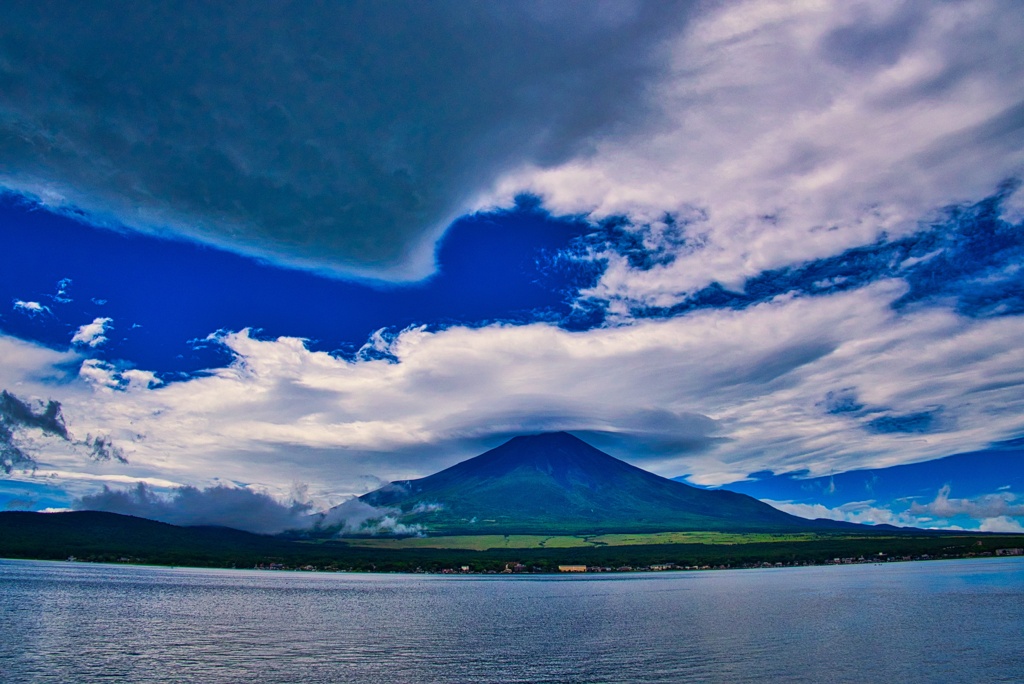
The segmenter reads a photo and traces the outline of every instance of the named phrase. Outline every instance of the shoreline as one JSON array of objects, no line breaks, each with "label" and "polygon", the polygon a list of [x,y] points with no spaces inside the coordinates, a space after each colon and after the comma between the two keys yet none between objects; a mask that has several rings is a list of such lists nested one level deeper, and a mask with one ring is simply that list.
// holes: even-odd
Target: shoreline
[{"label": "shoreline", "polygon": [[1024,559],[1024,553],[983,553],[978,554],[889,558],[883,559],[857,558],[837,558],[822,562],[799,561],[790,563],[768,562],[732,565],[703,566],[594,568],[585,570],[516,570],[504,571],[482,570],[451,571],[423,570],[410,571],[398,570],[326,569],[308,567],[230,567],[215,565],[166,564],[124,561],[93,560],[73,557],[65,559],[18,557],[0,557],[0,562],[54,563],[69,565],[84,565],[97,567],[144,568],[254,572],[275,574],[282,573],[306,575],[373,575],[451,577],[591,577],[669,575],[722,571],[767,570],[856,566],[880,566],[938,561],[1010,559]]}]

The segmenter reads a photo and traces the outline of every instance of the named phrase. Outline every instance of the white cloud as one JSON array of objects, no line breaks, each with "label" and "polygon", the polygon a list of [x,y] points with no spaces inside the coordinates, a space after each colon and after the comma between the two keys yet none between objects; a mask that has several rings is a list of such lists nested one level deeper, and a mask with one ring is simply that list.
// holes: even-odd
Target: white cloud
[{"label": "white cloud", "polygon": [[[1024,23],[1016,3],[767,2],[756,0],[715,6],[690,25],[676,45],[675,72],[651,90],[664,115],[645,135],[602,138],[589,156],[551,167],[522,169],[503,178],[489,202],[500,205],[525,187],[541,195],[555,212],[588,213],[593,219],[623,214],[631,217],[645,242],[676,256],[672,263],[640,271],[610,251],[594,255],[608,259],[608,269],[590,295],[613,302],[668,306],[715,280],[732,289],[762,271],[830,255],[911,229],[942,206],[991,196],[1000,182],[1024,171],[1024,50]],[[663,230],[665,213],[676,214],[686,226],[688,240],[681,243]]]},{"label": "white cloud", "polygon": [[910,506],[910,513],[918,515],[923,514],[933,515],[942,518],[949,518],[957,516],[966,516],[977,519],[995,519],[1010,516],[1024,516],[1024,503],[1014,493],[1007,491],[979,496],[972,499],[950,498],[951,489],[950,485],[945,485],[939,491],[933,501],[926,504],[915,502]]},{"label": "white cloud", "polygon": [[102,473],[91,473],[71,471],[66,471],[47,469],[43,476],[50,479],[59,480],[63,482],[98,483],[121,485],[144,485],[164,489],[173,489],[181,487],[182,483],[153,477],[136,477],[108,472]]},{"label": "white cloud", "polygon": [[1005,516],[999,516],[982,520],[978,530],[989,532],[1012,533],[1024,533],[1024,525],[1018,520]]},{"label": "white cloud", "polygon": [[[75,365],[80,358],[79,354],[72,351],[61,352],[20,340],[16,338],[0,334],[0,359],[4,359],[0,366],[0,388],[16,391],[15,388],[26,386],[42,388],[48,383],[59,383],[67,380],[67,367]],[[40,396],[45,396],[45,390]]]},{"label": "white cloud", "polygon": [[123,390],[127,391],[150,388],[163,384],[153,372],[136,369],[126,369],[120,370],[109,363],[95,359],[87,359],[82,362],[78,374],[80,378],[97,387],[102,387],[114,390]]},{"label": "white cloud", "polygon": [[874,505],[875,501],[851,502],[832,509],[821,504],[806,504],[764,499],[765,503],[790,514],[809,519],[825,519],[872,525],[879,524],[886,524],[902,527],[908,526],[926,528],[933,527],[931,522],[903,513],[898,513],[886,508]]},{"label": "white cloud", "polygon": [[[1007,515],[994,515],[984,512],[990,508],[989,496],[974,500],[958,500],[951,506],[924,507],[913,505],[908,509],[883,506],[874,501],[852,502],[831,508],[821,504],[809,504],[763,499],[765,503],[790,514],[810,519],[822,518],[861,524],[888,524],[901,527],[914,527],[924,529],[947,529],[951,530],[974,529],[985,532],[1024,533],[1020,518],[1024,514],[1018,505],[1017,510],[1010,510]],[[968,526],[951,524],[949,518],[972,518],[977,522]],[[948,495],[947,487],[944,495]]]},{"label": "white cloud", "polygon": [[50,313],[50,308],[37,302],[31,301],[15,300],[13,306],[14,310],[23,312],[29,315],[38,315],[44,313]]},{"label": "white cloud", "polygon": [[[707,485],[729,482],[764,469],[783,472],[808,468],[812,475],[919,461],[979,448],[1024,433],[1024,351],[1017,342],[1024,334],[1024,318],[967,319],[943,308],[896,314],[888,304],[903,292],[902,282],[888,282],[830,297],[782,298],[744,310],[702,311],[680,318],[572,333],[546,324],[404,331],[385,345],[394,360],[344,359],[308,350],[301,339],[258,340],[245,331],[218,336],[236,361],[189,380],[160,384],[142,370],[130,375],[106,363],[83,359],[77,384],[30,384],[22,393],[62,400],[69,429],[78,434],[103,434],[124,451],[130,464],[78,462],[70,455],[40,454],[38,460],[56,470],[114,473],[205,486],[219,478],[257,484],[282,497],[296,480],[311,483],[313,497],[332,503],[365,491],[366,475],[388,480],[423,476],[526,431],[570,430],[619,456],[669,477],[689,472],[693,481]],[[888,432],[869,428],[877,413],[828,413],[826,394],[853,390],[861,403],[899,416],[931,411],[940,417],[924,432]],[[42,366],[65,357],[40,355]]]},{"label": "white cloud", "polygon": [[352,498],[331,509],[315,522],[325,527],[339,527],[338,536],[349,534],[373,534],[422,536],[424,526],[417,524],[408,524],[400,522],[401,510],[385,507],[380,508],[372,506],[357,498]]},{"label": "white cloud", "polygon": [[77,344],[94,348],[99,346],[106,342],[107,338],[105,334],[108,328],[111,327],[112,319],[105,317],[97,317],[91,323],[80,326],[74,335],[71,340],[72,344]]}]

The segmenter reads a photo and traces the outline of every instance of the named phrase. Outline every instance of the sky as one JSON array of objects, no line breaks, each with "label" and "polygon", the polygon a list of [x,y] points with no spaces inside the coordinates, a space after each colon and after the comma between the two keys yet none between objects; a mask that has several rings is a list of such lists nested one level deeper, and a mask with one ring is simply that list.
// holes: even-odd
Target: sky
[{"label": "sky", "polygon": [[165,519],[205,523],[251,504],[250,530],[269,531],[302,512],[325,509],[394,480],[425,476],[522,434],[566,430],[633,464],[692,484],[746,492],[797,515],[925,527],[1024,532],[1024,50],[1024,18],[1015,2],[572,2],[132,3],[66,7],[59,15],[36,3],[5,2],[0,56],[0,509],[44,510],[117,504],[160,508]]}]

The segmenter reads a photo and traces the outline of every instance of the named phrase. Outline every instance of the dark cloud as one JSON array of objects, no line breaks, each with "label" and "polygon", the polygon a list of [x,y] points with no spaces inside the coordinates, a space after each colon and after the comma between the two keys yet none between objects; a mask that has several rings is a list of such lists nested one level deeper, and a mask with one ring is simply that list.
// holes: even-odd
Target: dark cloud
[{"label": "dark cloud", "polygon": [[97,461],[106,461],[115,460],[121,463],[128,463],[124,450],[114,444],[109,436],[96,435],[98,436],[87,435],[83,443],[89,450],[90,455]]},{"label": "dark cloud", "polygon": [[297,503],[288,506],[280,504],[268,495],[245,489],[220,486],[201,490],[194,487],[181,487],[165,498],[143,483],[139,483],[135,488],[126,490],[112,490],[105,486],[101,492],[83,497],[75,502],[75,508],[81,510],[97,510],[136,516],[182,526],[197,525],[223,526],[258,533],[273,533],[308,527],[311,523],[308,505]]},{"label": "dark cloud", "polygon": [[7,4],[0,37],[0,183],[43,196],[55,194],[95,216],[143,229],[170,228],[173,232],[286,263],[396,278],[422,277],[430,273],[432,245],[442,229],[503,171],[528,163],[550,165],[584,153],[602,134],[625,134],[651,117],[643,96],[648,83],[668,68],[661,41],[679,28],[689,12],[682,3],[280,2],[264,3],[112,2],[97,6],[71,3],[58,10],[40,3]]},{"label": "dark cloud", "polygon": [[641,463],[645,461],[662,459],[666,457],[689,456],[706,453],[722,443],[729,441],[726,437],[698,433],[662,434],[653,434],[642,432],[625,432],[619,433],[581,430],[575,433],[584,440],[603,451],[621,457],[627,457],[631,463]]},{"label": "dark cloud", "polygon": [[[106,486],[98,493],[84,496],[74,502],[74,507],[79,510],[97,510],[145,518],[182,526],[222,526],[262,534],[274,534],[284,532],[340,535],[349,534],[417,534],[421,528],[400,523],[401,510],[384,507],[376,507],[354,498],[321,513],[311,513],[311,504],[293,500],[290,504],[281,504],[269,495],[242,488],[219,486],[202,489],[188,486],[179,488],[166,495],[159,494],[143,482],[130,489],[113,490]],[[306,490],[306,486],[298,486],[300,495]]]},{"label": "dark cloud", "polygon": [[862,7],[853,21],[830,32],[823,38],[820,45],[823,56],[831,62],[852,69],[887,66],[894,64],[908,47],[923,22],[922,11],[928,7],[921,4],[907,2],[901,4],[893,3],[896,9],[887,17],[873,17]]},{"label": "dark cloud", "polygon": [[0,394],[0,470],[7,475],[18,469],[33,470],[37,465],[35,459],[20,446],[16,442],[14,431],[20,428],[37,429],[65,440],[70,440],[62,415],[60,403],[52,400],[40,406],[38,410],[4,389]]},{"label": "dark cloud", "polygon": [[909,434],[934,432],[948,426],[942,419],[943,407],[936,407],[922,411],[900,412],[889,407],[879,406],[868,406],[860,400],[855,389],[845,388],[837,391],[831,391],[826,394],[824,401],[819,404],[830,415],[844,415],[859,422],[866,431],[875,434]]},{"label": "dark cloud", "polygon": [[939,410],[898,414],[891,414],[877,417],[867,422],[865,426],[868,431],[879,434],[902,433],[927,433],[936,429]]},{"label": "dark cloud", "polygon": [[787,374],[799,367],[809,364],[833,352],[838,346],[836,342],[821,340],[812,340],[787,347],[762,357],[745,374],[741,373],[737,377],[743,381],[755,383],[767,383]]},{"label": "dark cloud", "polygon": [[90,458],[100,461],[114,460],[124,464],[128,462],[124,450],[115,444],[108,435],[86,435],[85,440],[77,440],[69,432],[66,426],[60,402],[53,400],[33,404],[23,400],[3,389],[0,393],[0,471],[8,474],[17,469],[34,469],[37,465],[36,459],[16,442],[15,431],[19,429],[37,430],[56,437],[77,447],[84,448]]},{"label": "dark cloud", "polygon": [[835,415],[840,415],[846,413],[859,413],[866,408],[858,399],[857,394],[852,388],[845,388],[841,390],[828,392],[823,403],[827,413]]},{"label": "dark cloud", "polygon": [[6,474],[11,474],[14,470],[25,469],[34,469],[37,465],[33,458],[15,443],[13,432],[7,425],[0,423],[0,471]]},{"label": "dark cloud", "polygon": [[38,412],[30,404],[18,398],[4,389],[0,394],[0,421],[9,426],[21,426],[39,429],[46,433],[52,434],[67,440],[69,436],[63,417],[60,403],[51,399],[41,406]]}]

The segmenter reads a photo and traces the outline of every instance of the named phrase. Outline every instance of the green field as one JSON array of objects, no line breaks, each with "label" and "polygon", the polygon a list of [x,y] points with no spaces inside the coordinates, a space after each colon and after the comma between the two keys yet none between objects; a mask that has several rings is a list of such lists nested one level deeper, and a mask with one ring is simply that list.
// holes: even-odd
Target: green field
[{"label": "green field", "polygon": [[729,545],[759,543],[812,541],[823,536],[815,533],[781,534],[754,533],[692,532],[661,532],[640,534],[564,535],[549,536],[541,535],[469,535],[401,538],[344,538],[347,544],[355,547],[381,549],[437,549],[482,551],[505,549],[559,549],[688,544]]}]

